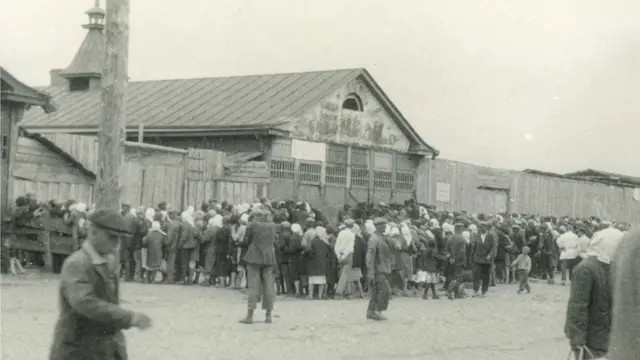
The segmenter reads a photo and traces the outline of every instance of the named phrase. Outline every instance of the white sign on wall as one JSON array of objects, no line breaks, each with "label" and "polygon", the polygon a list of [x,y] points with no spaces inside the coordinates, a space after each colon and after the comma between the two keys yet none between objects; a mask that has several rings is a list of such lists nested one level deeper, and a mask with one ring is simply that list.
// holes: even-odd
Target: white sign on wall
[{"label": "white sign on wall", "polygon": [[326,157],[326,143],[318,142],[305,141],[296,139],[292,139],[292,143],[291,147],[292,151],[292,157],[296,159],[303,160],[317,161],[324,162]]},{"label": "white sign on wall", "polygon": [[449,203],[450,201],[450,184],[447,183],[437,182],[436,187],[436,201],[438,202],[442,202]]}]

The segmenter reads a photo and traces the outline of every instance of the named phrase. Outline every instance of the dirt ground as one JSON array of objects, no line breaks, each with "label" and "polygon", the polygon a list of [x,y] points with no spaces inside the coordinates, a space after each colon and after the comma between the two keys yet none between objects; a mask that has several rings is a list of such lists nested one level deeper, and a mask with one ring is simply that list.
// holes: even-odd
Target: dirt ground
[{"label": "dirt ground", "polygon": [[[394,298],[387,314],[389,321],[377,323],[365,320],[366,301],[362,300],[305,301],[294,299],[278,299],[273,324],[257,323],[251,326],[239,324],[238,320],[245,314],[246,294],[224,289],[124,283],[122,289],[123,307],[146,312],[154,319],[154,328],[147,331],[130,330],[126,332],[130,358],[136,360],[178,359],[182,356],[188,360],[213,359],[253,360],[290,358],[311,360],[376,359],[519,360],[566,360],[569,348],[562,332],[568,287],[533,284],[533,295],[516,295],[514,285],[502,285],[492,288],[487,298],[456,300],[422,300],[418,298]],[[1,280],[1,353],[4,360],[26,360],[47,358],[57,311],[57,278],[53,276],[4,276]],[[258,312],[255,320],[262,321],[264,313]]]}]

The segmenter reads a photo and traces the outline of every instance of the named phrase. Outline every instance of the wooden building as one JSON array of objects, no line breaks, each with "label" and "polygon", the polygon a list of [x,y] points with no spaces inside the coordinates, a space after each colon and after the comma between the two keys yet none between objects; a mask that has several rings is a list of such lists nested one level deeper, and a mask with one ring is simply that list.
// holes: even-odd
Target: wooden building
[{"label": "wooden building", "polygon": [[1,123],[0,134],[2,141],[0,172],[1,187],[0,188],[0,220],[4,218],[10,202],[12,202],[14,197],[12,172],[16,164],[16,160],[18,155],[18,129],[19,124],[23,118],[24,112],[33,106],[40,107],[42,113],[49,114],[56,110],[56,108],[49,95],[34,89],[21,82],[12,75],[5,69],[0,66],[0,97]]},{"label": "wooden building", "polygon": [[[312,72],[211,78],[131,82],[128,86],[126,108],[128,140],[143,138],[144,142],[179,148],[202,148],[242,154],[268,163],[272,172],[267,196],[280,199],[304,199],[333,213],[346,202],[399,202],[414,197],[414,172],[420,159],[436,157],[437,151],[425,142],[391,101],[365,68]],[[22,127],[33,133],[68,133],[92,135],[96,133],[100,114],[100,72],[104,46],[103,27],[98,10],[92,9],[89,13],[88,34],[68,68],[51,71],[51,85],[45,88],[62,107],[55,115],[36,110],[28,112]]]}]

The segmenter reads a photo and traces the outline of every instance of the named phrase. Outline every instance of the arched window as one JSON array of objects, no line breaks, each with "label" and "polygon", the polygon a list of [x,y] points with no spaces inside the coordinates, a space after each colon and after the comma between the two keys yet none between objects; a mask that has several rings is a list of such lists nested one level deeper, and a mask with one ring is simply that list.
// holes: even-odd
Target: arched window
[{"label": "arched window", "polygon": [[342,108],[345,109],[355,111],[362,112],[363,110],[362,102],[360,98],[357,94],[348,94],[342,105]]}]

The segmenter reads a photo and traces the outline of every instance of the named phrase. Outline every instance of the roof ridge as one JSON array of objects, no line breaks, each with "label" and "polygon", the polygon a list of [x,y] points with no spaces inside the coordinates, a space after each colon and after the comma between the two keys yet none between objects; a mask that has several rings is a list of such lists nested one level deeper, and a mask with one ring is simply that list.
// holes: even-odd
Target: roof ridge
[{"label": "roof ridge", "polygon": [[343,72],[359,70],[363,70],[366,69],[362,67],[358,68],[342,68],[336,69],[318,70],[286,72],[259,73],[245,74],[241,75],[219,76],[208,76],[204,77],[182,78],[155,79],[151,80],[138,80],[128,82],[131,83],[147,83],[152,82],[175,81],[202,80],[213,79],[236,78],[248,77],[269,76],[280,76],[285,75],[306,74],[318,73],[339,72]]}]

